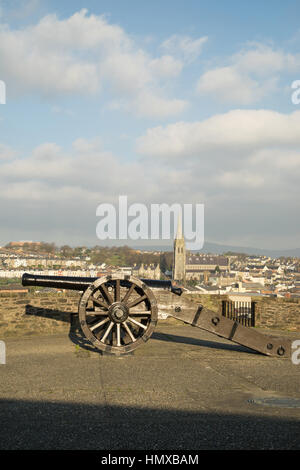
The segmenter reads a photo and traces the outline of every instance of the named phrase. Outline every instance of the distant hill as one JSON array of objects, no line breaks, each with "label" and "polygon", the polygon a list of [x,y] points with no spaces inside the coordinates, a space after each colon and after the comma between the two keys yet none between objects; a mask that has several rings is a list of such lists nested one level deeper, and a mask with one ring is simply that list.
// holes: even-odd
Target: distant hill
[{"label": "distant hill", "polygon": [[[233,245],[228,245],[209,242],[205,242],[204,247],[200,250],[195,250],[195,252],[218,254],[222,254],[230,252],[235,253],[241,253],[251,255],[263,255],[274,258],[283,257],[300,257],[300,248],[275,250],[270,249],[237,246]],[[54,243],[38,242],[28,242],[11,242],[1,249],[1,252],[14,251],[28,253],[32,253],[50,256],[58,253],[67,256],[78,256],[82,254],[82,248],[84,248],[84,251],[92,249],[92,247],[86,248],[84,247],[72,247],[65,245],[59,248]],[[143,254],[143,258],[146,256],[154,256],[150,253],[157,251],[169,252],[173,251],[173,241],[164,241],[158,245],[144,244],[137,242],[133,245],[129,240],[125,240],[123,246],[120,242],[110,246],[100,246],[102,255],[106,250],[109,257],[114,255],[118,256],[126,254],[126,262],[129,262],[128,255],[136,256],[132,250],[139,250],[145,252],[149,252],[149,255]],[[117,264],[121,261],[117,258],[113,264]],[[146,262],[150,263],[155,261],[149,258]]]},{"label": "distant hill", "polygon": [[211,252],[219,254],[226,252],[230,252],[243,253],[251,255],[263,255],[268,256],[273,258],[277,258],[282,256],[287,257],[300,257],[300,248],[292,249],[284,249],[280,250],[264,249],[249,247],[245,247],[225,245],[221,245],[207,242],[204,247],[201,251],[206,253]]},{"label": "distant hill", "polygon": [[[205,242],[204,247],[198,252],[203,253],[207,253],[222,254],[227,252],[242,253],[250,255],[263,255],[274,258],[285,257],[300,257],[300,248],[276,250],[237,246],[218,244],[217,243]],[[174,247],[167,245],[157,245],[153,246],[140,246],[135,248],[142,250],[153,251],[172,251]]]}]

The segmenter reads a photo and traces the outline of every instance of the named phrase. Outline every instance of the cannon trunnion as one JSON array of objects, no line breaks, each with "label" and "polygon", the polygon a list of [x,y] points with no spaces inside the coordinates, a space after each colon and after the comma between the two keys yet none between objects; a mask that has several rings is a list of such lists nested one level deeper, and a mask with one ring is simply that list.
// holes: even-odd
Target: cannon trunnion
[{"label": "cannon trunnion", "polygon": [[170,311],[171,316],[184,322],[269,356],[284,357],[291,357],[291,340],[260,333],[256,330],[245,326],[220,314],[203,307],[192,300],[188,305],[180,299],[183,290],[167,280],[138,279],[131,276],[118,273],[99,278],[52,276],[42,276],[25,273],[22,278],[22,285],[74,290],[82,292],[78,310],[80,326],[85,337],[97,348],[101,351],[117,355],[129,353],[148,340],[154,331],[158,318],[158,305],[151,287],[168,289],[174,294]]}]

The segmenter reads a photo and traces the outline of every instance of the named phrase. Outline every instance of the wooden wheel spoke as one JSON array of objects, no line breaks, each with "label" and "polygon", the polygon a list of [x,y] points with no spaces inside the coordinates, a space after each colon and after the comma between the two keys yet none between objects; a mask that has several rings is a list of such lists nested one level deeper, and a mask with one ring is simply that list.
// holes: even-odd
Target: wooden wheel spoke
[{"label": "wooden wheel spoke", "polygon": [[93,309],[86,309],[86,315],[105,316],[104,315],[108,316],[107,315],[107,311],[96,311]]},{"label": "wooden wheel spoke", "polygon": [[119,302],[120,300],[120,279],[116,279],[115,284],[116,282],[115,287],[115,302]]},{"label": "wooden wheel spoke", "polygon": [[140,316],[151,315],[151,310],[145,310],[143,311],[132,311],[130,312],[130,316]]},{"label": "wooden wheel spoke", "polygon": [[117,345],[118,347],[121,346],[121,325],[119,324],[117,324]]},{"label": "wooden wheel spoke", "polygon": [[134,324],[144,329],[145,331],[147,328],[148,327],[138,321],[130,317],[128,317],[128,321],[129,321]]},{"label": "wooden wheel spoke", "polygon": [[136,285],[132,284],[131,285],[122,301],[122,303],[125,303],[126,304],[129,298],[133,292],[135,288],[135,286]]},{"label": "wooden wheel spoke", "polygon": [[108,305],[104,302],[98,299],[93,296],[91,296],[91,300],[98,306],[107,310],[108,310]]},{"label": "wooden wheel spoke", "polygon": [[100,341],[102,342],[106,342],[105,341],[108,336],[114,325],[114,322],[111,321],[108,327],[105,332]]},{"label": "wooden wheel spoke", "polygon": [[147,295],[144,295],[142,296],[128,304],[127,307],[129,309],[139,304],[144,301],[148,298]]},{"label": "wooden wheel spoke", "polygon": [[97,328],[103,325],[109,321],[109,320],[108,316],[107,318],[99,322],[98,322],[91,326],[88,325],[90,330],[93,331]]},{"label": "wooden wheel spoke", "polygon": [[126,320],[123,324],[123,325],[125,329],[132,341],[133,343],[134,341],[135,343],[136,339],[133,334],[128,325],[126,322]]},{"label": "wooden wheel spoke", "polygon": [[102,284],[100,287],[101,292],[103,296],[107,301],[110,306],[113,302],[113,300],[109,292],[108,291],[107,286],[106,288],[105,284]]}]

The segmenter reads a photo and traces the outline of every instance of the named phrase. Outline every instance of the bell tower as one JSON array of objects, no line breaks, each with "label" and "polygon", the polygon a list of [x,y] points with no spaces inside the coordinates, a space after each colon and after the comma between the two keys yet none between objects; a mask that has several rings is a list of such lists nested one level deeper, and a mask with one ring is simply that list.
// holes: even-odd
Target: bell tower
[{"label": "bell tower", "polygon": [[178,219],[177,232],[176,236],[174,240],[173,251],[173,280],[181,281],[185,281],[185,272],[186,256],[185,241],[183,236],[182,229],[181,217],[179,215]]}]

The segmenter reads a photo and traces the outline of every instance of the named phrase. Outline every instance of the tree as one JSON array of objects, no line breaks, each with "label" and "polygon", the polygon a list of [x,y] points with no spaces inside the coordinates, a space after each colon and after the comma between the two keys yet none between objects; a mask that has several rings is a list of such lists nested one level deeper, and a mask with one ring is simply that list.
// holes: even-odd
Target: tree
[{"label": "tree", "polygon": [[66,245],[63,245],[60,249],[61,254],[65,257],[68,257],[73,255],[73,250],[70,246]]},{"label": "tree", "polygon": [[165,254],[161,254],[160,257],[160,269],[163,274],[168,270],[168,265]]}]

